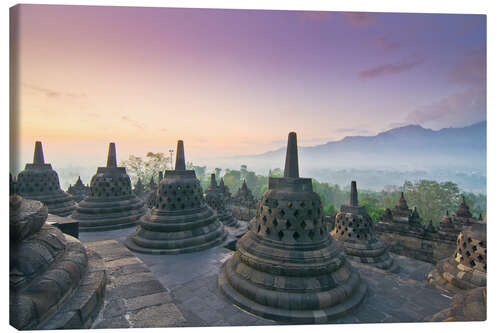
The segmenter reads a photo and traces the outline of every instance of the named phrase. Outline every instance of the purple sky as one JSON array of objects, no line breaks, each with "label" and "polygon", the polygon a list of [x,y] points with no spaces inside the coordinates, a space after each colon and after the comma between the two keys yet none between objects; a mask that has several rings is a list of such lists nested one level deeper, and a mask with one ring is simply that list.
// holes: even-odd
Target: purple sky
[{"label": "purple sky", "polygon": [[93,164],[96,158],[101,161],[109,141],[116,141],[121,160],[131,154],[142,155],[148,151],[165,151],[174,147],[177,139],[183,138],[191,160],[202,159],[208,155],[239,155],[263,152],[283,145],[289,130],[298,131],[300,145],[313,145],[340,139],[347,135],[372,135],[396,126],[416,124],[435,129],[452,126],[465,126],[486,119],[486,15],[473,15],[273,11],[72,6],[24,5],[13,10],[20,10],[20,80],[21,154],[23,164],[31,158],[34,140],[42,140],[55,161],[80,160],[83,153]]}]

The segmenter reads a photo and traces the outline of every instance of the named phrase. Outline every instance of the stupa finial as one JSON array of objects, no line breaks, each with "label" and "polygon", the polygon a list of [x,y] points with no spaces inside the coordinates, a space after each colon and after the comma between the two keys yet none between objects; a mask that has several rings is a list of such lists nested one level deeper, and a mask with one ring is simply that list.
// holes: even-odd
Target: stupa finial
[{"label": "stupa finial", "polygon": [[35,144],[34,156],[33,160],[33,164],[45,164],[44,161],[44,157],[43,153],[42,142],[38,141],[36,141]]},{"label": "stupa finial", "polygon": [[116,151],[115,142],[114,144],[113,142],[109,144],[109,148],[108,152],[107,163],[106,167],[109,168],[117,167],[116,155]]},{"label": "stupa finial", "polygon": [[299,178],[298,158],[297,137],[296,132],[290,132],[288,136],[287,150],[286,157],[284,173],[284,177]]},{"label": "stupa finial", "polygon": [[351,182],[350,200],[350,206],[358,206],[358,196],[356,180]]},{"label": "stupa finial", "polygon": [[182,140],[178,140],[177,145],[176,157],[175,170],[178,171],[182,171],[186,170],[185,162],[184,149],[183,142]]},{"label": "stupa finial", "polygon": [[212,173],[211,175],[210,188],[217,188],[217,184],[216,180],[215,173]]}]

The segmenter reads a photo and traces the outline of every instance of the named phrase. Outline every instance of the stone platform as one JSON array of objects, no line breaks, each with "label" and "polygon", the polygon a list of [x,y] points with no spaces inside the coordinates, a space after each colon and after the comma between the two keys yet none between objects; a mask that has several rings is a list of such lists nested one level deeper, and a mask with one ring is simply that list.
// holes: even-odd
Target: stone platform
[{"label": "stone platform", "polygon": [[[233,253],[234,240],[246,229],[244,222],[240,231],[230,231],[227,239],[222,245],[200,252],[175,255],[167,257],[129,252],[122,244],[133,228],[118,230],[80,234],[86,246],[100,254],[108,265],[108,283],[104,308],[92,328],[195,326],[242,326],[286,324],[260,318],[241,309],[229,302],[217,287],[217,277],[221,266]],[[356,323],[419,322],[451,306],[452,295],[427,285],[426,274],[434,268],[432,264],[397,255],[391,254],[401,269],[397,274],[391,273],[359,263],[352,262],[368,286],[368,294],[363,302],[353,313],[328,323]]]}]

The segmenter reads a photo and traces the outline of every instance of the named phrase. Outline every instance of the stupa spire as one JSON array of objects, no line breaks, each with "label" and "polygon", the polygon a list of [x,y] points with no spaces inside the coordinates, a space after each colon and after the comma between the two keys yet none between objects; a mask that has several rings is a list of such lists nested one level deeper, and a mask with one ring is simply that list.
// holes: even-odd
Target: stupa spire
[{"label": "stupa spire", "polygon": [[109,168],[113,168],[117,167],[116,154],[116,150],[115,143],[110,143],[109,146],[107,161],[107,163],[106,167]]},{"label": "stupa spire", "polygon": [[213,172],[211,175],[210,188],[217,188],[217,184],[215,175]]},{"label": "stupa spire", "polygon": [[182,171],[186,170],[185,162],[184,149],[183,142],[182,140],[178,140],[177,145],[176,157],[175,170],[178,171]]},{"label": "stupa spire", "polygon": [[38,141],[36,141],[35,146],[33,162],[33,164],[45,164],[44,161],[44,157],[42,145],[42,142]]},{"label": "stupa spire", "polygon": [[297,137],[296,132],[290,132],[288,136],[287,150],[286,157],[284,173],[284,177],[299,178],[298,158]]},{"label": "stupa spire", "polygon": [[358,196],[356,180],[351,182],[350,200],[350,206],[358,206]]}]

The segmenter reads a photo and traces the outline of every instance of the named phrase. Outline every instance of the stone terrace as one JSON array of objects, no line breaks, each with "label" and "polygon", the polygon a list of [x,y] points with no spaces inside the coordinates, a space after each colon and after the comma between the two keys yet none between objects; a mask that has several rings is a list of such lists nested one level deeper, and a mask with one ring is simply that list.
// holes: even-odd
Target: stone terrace
[{"label": "stone terrace", "polygon": [[[225,243],[217,247],[200,252],[174,255],[152,255],[132,253],[122,244],[133,228],[119,230],[80,234],[80,239],[89,247],[100,254],[108,264],[108,282],[104,307],[92,328],[192,326],[271,325],[279,323],[257,317],[242,310],[232,304],[222,295],[217,286],[217,276],[222,263],[232,255],[231,247],[238,236],[245,232],[246,223],[242,223],[240,229],[228,228],[229,236]],[[368,293],[363,303],[351,314],[330,323],[340,323],[418,322],[450,306],[452,295],[427,285],[425,275],[433,269],[434,265],[401,256],[392,255],[401,268],[397,274],[390,273],[358,263],[352,263],[358,270],[368,285]]]}]

